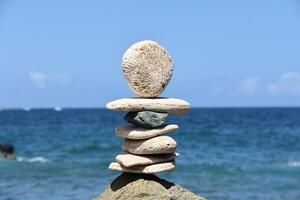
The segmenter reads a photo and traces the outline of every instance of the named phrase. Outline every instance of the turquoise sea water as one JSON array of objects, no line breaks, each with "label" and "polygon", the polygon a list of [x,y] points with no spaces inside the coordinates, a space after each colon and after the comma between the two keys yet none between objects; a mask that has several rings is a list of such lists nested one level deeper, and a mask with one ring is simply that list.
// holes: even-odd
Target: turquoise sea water
[{"label": "turquoise sea water", "polygon": [[[170,135],[176,139],[179,145],[177,150],[182,154],[177,163],[177,169],[170,173],[159,174],[159,176],[182,185],[194,192],[205,197],[209,200],[300,200],[300,108],[294,108],[257,108],[242,109],[234,108],[212,109],[193,109],[187,117],[169,117],[169,123],[178,123],[181,131]],[[59,112],[49,109],[27,111],[17,110],[0,111],[0,143],[10,143],[14,145],[18,156],[18,161],[0,161],[0,200],[38,200],[42,199],[53,200],[74,200],[91,199],[103,191],[106,187],[118,174],[107,169],[108,165],[121,150],[122,140],[114,135],[114,128],[118,125],[127,124],[122,118],[125,113],[108,111],[100,109],[66,109]]]}]

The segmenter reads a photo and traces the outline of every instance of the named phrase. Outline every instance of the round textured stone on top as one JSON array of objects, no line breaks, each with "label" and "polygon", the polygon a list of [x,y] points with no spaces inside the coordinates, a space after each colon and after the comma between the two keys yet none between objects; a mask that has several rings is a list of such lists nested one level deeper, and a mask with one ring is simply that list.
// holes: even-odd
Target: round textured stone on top
[{"label": "round textured stone on top", "polygon": [[127,50],[123,56],[122,63],[122,69],[126,79],[127,79],[129,87],[133,90],[135,94],[141,97],[158,97],[163,91],[171,79],[173,71],[173,65],[171,57],[165,48],[164,48],[154,41],[146,40],[134,44]]}]

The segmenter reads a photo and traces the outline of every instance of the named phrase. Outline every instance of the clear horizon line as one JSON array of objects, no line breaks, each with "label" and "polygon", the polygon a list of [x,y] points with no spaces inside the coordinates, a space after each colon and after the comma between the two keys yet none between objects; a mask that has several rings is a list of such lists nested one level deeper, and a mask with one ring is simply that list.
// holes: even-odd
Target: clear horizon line
[{"label": "clear horizon line", "polygon": [[[46,109],[58,109],[56,108],[63,109],[108,109],[105,107],[93,107],[85,106],[87,107],[81,106],[76,107],[71,106],[61,107],[56,106],[52,107],[44,106],[46,107],[0,107],[0,110],[21,110]],[[219,109],[226,108],[300,108],[300,105],[290,106],[284,106],[280,105],[270,106],[269,105],[263,106],[241,106],[238,105],[234,106],[192,106],[191,109],[210,109],[221,108]]]}]

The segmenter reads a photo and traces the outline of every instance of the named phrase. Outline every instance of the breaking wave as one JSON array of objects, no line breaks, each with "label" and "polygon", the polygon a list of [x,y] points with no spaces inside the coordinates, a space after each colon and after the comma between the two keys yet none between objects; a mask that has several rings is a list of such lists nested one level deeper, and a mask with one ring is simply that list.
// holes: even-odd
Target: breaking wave
[{"label": "breaking wave", "polygon": [[288,162],[288,166],[291,167],[300,167],[300,161],[298,161],[292,160]]},{"label": "breaking wave", "polygon": [[17,157],[17,161],[19,162],[23,162],[38,163],[47,163],[51,162],[50,160],[43,157],[38,156],[38,157],[29,158],[23,157]]}]

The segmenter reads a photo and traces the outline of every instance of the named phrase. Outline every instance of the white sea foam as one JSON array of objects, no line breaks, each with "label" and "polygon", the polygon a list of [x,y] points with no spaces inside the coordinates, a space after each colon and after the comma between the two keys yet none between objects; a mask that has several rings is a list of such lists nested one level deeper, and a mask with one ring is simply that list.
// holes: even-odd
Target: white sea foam
[{"label": "white sea foam", "polygon": [[19,162],[23,162],[38,163],[46,163],[51,162],[50,160],[43,157],[38,156],[38,157],[29,158],[21,157],[17,157],[17,161]]},{"label": "white sea foam", "polygon": [[288,166],[291,167],[300,167],[300,161],[292,160],[291,159],[288,163]]}]

